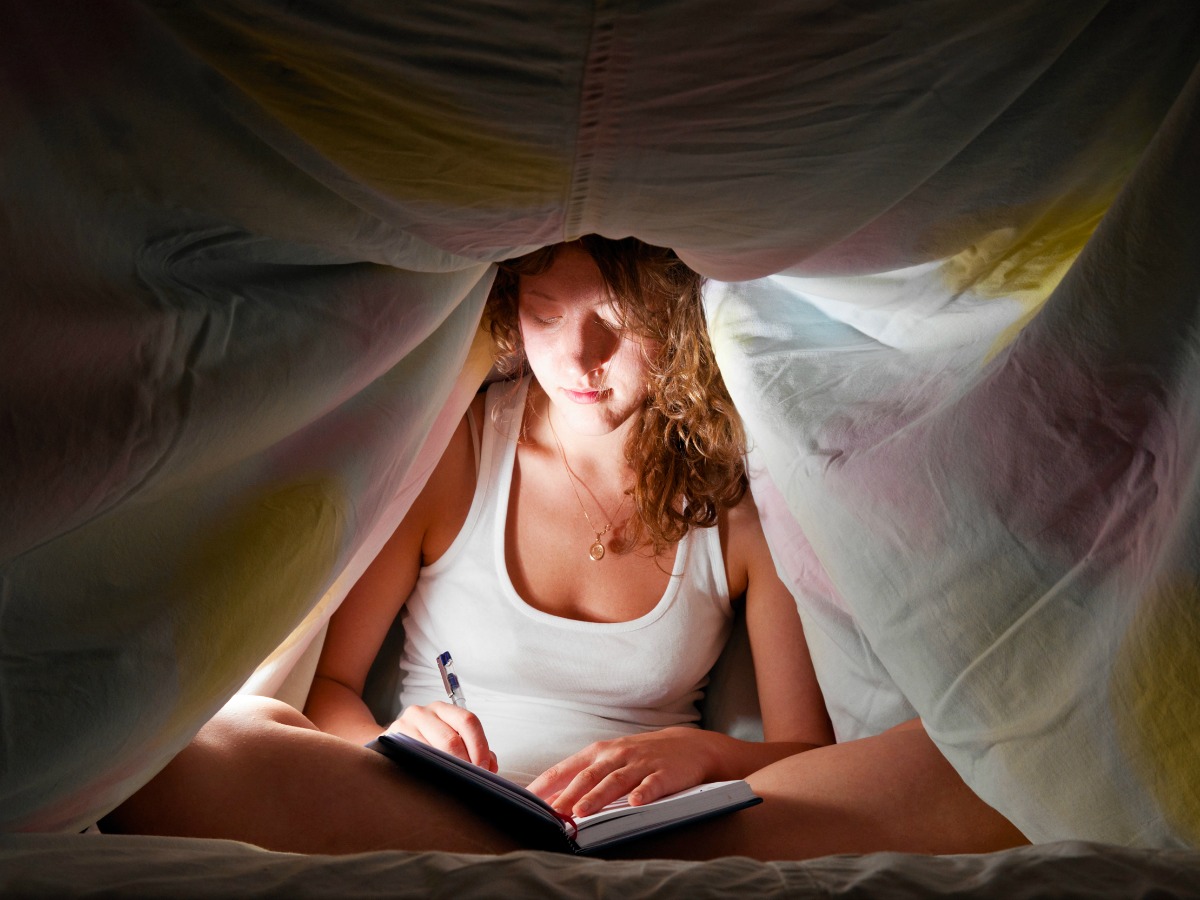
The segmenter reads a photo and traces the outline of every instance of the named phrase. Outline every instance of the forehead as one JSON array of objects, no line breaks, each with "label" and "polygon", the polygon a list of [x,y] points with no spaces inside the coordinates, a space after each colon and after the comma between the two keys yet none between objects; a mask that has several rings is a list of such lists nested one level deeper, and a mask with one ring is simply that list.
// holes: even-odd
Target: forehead
[{"label": "forehead", "polygon": [[520,276],[518,284],[519,297],[523,300],[570,303],[610,304],[612,297],[598,267],[590,255],[578,247],[568,246],[559,250],[549,268],[541,274]]}]

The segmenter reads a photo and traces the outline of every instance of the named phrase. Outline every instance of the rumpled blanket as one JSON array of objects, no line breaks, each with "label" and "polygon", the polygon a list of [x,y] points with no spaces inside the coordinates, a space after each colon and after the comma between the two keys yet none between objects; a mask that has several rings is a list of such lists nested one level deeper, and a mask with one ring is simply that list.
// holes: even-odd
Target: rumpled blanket
[{"label": "rumpled blanket", "polygon": [[1200,7],[1190,0],[793,3],[670,2],[277,3],[258,0],[36,4],[0,1],[0,828],[78,831],[146,782],[236,690],[273,691],[407,509],[490,363],[478,321],[496,259],[592,231],[670,246],[710,280],[706,301],[717,355],[752,439],[753,485],[780,571],[796,593],[839,739],[858,738],[916,714],[967,783],[1035,840],[1083,839],[1137,846],[1200,847]]}]

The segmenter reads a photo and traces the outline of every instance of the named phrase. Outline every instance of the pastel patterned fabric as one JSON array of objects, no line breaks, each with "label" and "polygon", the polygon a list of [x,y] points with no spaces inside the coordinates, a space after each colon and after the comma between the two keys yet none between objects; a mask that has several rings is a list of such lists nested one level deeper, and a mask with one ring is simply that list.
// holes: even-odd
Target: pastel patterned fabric
[{"label": "pastel patterned fabric", "polygon": [[0,3],[0,706],[0,823],[5,830],[79,830],[147,781],[236,690],[273,691],[407,508],[490,364],[478,321],[496,259],[592,231],[670,246],[710,279],[707,302],[718,357],[754,441],[755,489],[778,563],[799,601],[840,738],[863,736],[916,713],[966,781],[1035,840],[1081,838],[1139,846],[1200,846],[1200,141],[1200,7],[1189,0],[981,4],[934,0],[736,5],[707,0],[654,4],[529,2],[283,4],[250,0],[37,5]]}]

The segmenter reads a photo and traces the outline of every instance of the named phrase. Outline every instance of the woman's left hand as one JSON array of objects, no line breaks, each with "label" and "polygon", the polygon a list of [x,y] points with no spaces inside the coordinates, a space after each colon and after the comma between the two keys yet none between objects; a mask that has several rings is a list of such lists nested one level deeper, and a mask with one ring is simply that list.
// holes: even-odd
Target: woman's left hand
[{"label": "woman's left hand", "polygon": [[540,775],[529,784],[529,790],[545,799],[559,812],[581,817],[598,811],[610,802],[628,794],[630,805],[640,805],[713,779],[718,763],[722,735],[696,728],[672,727],[661,730],[596,742],[567,758]]}]

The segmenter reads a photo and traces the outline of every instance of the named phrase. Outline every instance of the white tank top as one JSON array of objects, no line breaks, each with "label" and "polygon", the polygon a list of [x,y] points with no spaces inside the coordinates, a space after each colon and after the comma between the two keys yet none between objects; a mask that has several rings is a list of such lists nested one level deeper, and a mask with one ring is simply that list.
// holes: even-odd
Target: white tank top
[{"label": "white tank top", "polygon": [[523,784],[592,741],[694,722],[707,675],[729,636],[732,612],[717,528],[691,529],[678,545],[672,576],[661,599],[647,614],[628,622],[598,623],[563,618],[537,610],[522,600],[510,580],[505,561],[504,536],[516,447],[529,379],[516,388],[510,381],[491,385],[486,400],[477,483],[467,520],[448,550],[433,564],[423,568],[404,608],[405,645],[402,660],[401,706],[447,699],[435,661],[438,654],[449,650],[469,709],[480,718],[503,775]]}]

